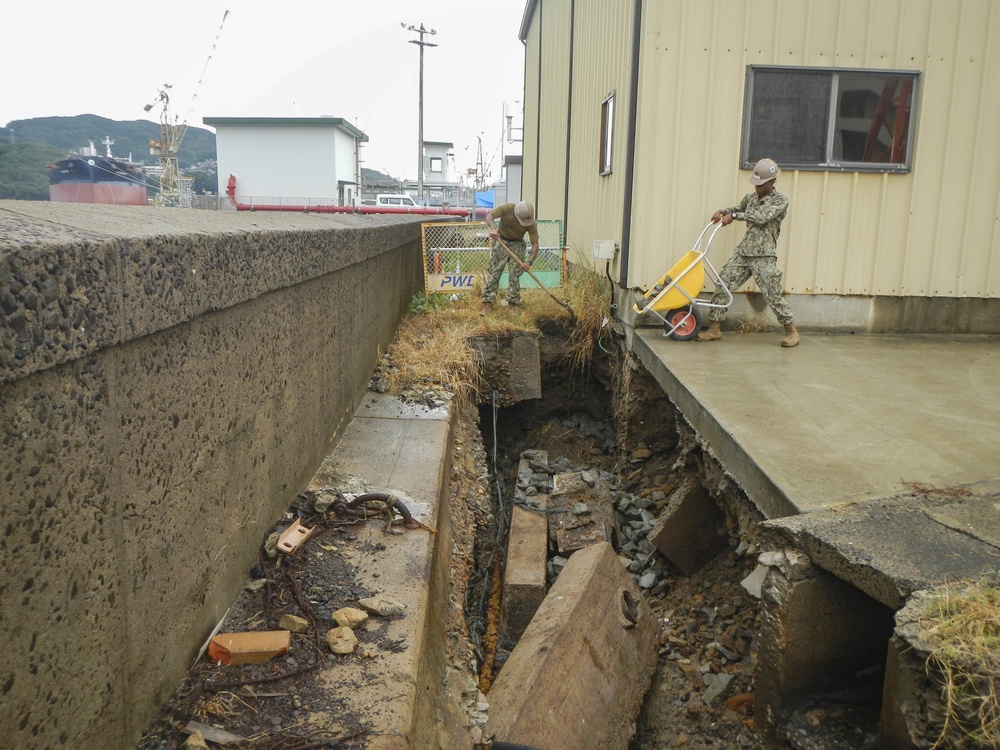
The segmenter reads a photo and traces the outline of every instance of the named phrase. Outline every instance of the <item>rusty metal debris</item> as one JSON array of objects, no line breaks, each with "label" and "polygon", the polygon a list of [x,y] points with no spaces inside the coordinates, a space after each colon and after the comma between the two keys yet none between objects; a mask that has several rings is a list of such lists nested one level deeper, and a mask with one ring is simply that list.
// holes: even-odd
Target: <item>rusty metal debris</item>
[{"label": "rusty metal debris", "polygon": [[404,527],[411,530],[422,528],[434,533],[434,528],[414,518],[409,510],[398,497],[390,493],[380,492],[370,492],[359,495],[349,502],[342,498],[334,501],[332,507],[337,517],[357,518],[382,517],[385,521],[385,531],[392,533],[392,527],[397,511],[402,518]]}]

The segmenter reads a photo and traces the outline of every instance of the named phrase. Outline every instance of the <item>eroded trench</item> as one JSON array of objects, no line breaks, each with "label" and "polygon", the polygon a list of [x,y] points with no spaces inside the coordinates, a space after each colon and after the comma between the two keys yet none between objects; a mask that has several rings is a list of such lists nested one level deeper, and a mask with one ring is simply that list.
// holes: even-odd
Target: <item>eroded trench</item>
[{"label": "eroded trench", "polygon": [[[519,400],[511,395],[510,341],[494,338],[485,345],[485,380],[478,407],[457,409],[464,458],[465,492],[477,482],[487,485],[484,503],[465,523],[474,539],[467,546],[471,560],[456,624],[449,613],[449,649],[467,637],[478,680],[465,704],[474,723],[486,719],[492,684],[502,672],[521,634],[502,615],[503,574],[511,515],[515,506],[537,513],[567,477],[583,488],[601,490],[610,510],[604,515],[586,500],[558,510],[569,543],[550,533],[545,578],[550,588],[580,542],[608,540],[655,618],[657,633],[655,672],[635,719],[629,749],[790,747],[799,750],[856,750],[875,747],[887,628],[891,631],[892,611],[871,605],[861,626],[852,632],[871,642],[855,663],[831,664],[828,672],[846,679],[803,682],[776,722],[777,731],[763,738],[755,721],[755,672],[764,607],[750,584],[768,544],[760,514],[639,362],[616,346],[598,346],[584,368],[573,366],[565,331],[553,326],[531,337],[537,346],[538,394]],[[296,723],[325,698],[310,688],[310,677],[331,658],[318,640],[280,665],[247,665],[238,681],[204,663],[194,668],[139,746],[140,750],[177,748],[178,728],[192,716],[209,721],[221,715],[231,725],[272,731],[269,739],[244,745],[253,748],[366,747],[366,719],[343,705],[329,706],[338,728],[310,745],[296,737]],[[311,542],[330,567],[323,571],[303,558],[269,560],[263,554],[250,576],[265,588],[234,606],[234,623],[256,630],[287,612],[304,615],[315,625],[329,621],[335,609],[374,592],[359,581],[353,565],[335,562],[337,549],[360,548],[354,562],[370,560],[385,573],[385,546],[379,539],[318,513],[315,497],[301,496],[290,512],[320,531]],[[669,560],[649,539],[677,493],[692,497],[699,509],[681,557]],[[364,635],[361,651],[407,647],[391,639],[384,624]],[[347,683],[346,688],[361,692],[362,684]],[[456,727],[470,720],[470,716],[457,716]],[[571,723],[580,718],[568,714],[559,720]]]},{"label": "eroded trench", "polygon": [[[863,649],[845,645],[845,662],[829,665],[824,676],[806,680],[783,697],[782,713],[766,733],[755,722],[755,666],[762,613],[758,558],[771,542],[759,527],[764,519],[637,360],[622,352],[600,350],[582,373],[568,365],[561,336],[550,331],[539,340],[542,397],[509,404],[502,385],[485,393],[478,412],[493,500],[489,522],[477,530],[475,568],[466,593],[465,613],[479,668],[480,689],[486,694],[516,644],[520,627],[507,623],[500,605],[504,552],[514,506],[549,514],[550,532],[546,580],[551,588],[571,553],[550,529],[556,514],[596,520],[646,600],[661,627],[656,671],[638,717],[629,750],[670,747],[793,748],[800,750],[856,750],[876,747],[887,639],[892,627],[892,611],[871,600],[863,601],[864,625],[851,636],[868,641]],[[677,565],[649,541],[672,496],[685,487],[699,498],[704,514],[690,523],[698,530]],[[609,489],[613,516],[602,519],[594,508],[547,508],[554,486],[573,476]],[[502,383],[510,374],[507,360],[492,368],[487,360],[487,381]]]}]

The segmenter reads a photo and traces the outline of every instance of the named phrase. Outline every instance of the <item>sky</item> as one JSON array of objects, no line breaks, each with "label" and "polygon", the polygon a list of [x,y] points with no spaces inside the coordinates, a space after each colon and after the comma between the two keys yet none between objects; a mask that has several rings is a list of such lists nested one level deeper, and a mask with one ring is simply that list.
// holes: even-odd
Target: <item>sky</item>
[{"label": "sky", "polygon": [[[7,12],[0,57],[0,125],[35,117],[92,114],[116,120],[160,120],[160,105],[145,113],[144,105],[156,102],[160,88],[169,83],[170,109],[178,121],[204,128],[203,117],[341,117],[370,137],[362,152],[363,165],[404,179],[417,177],[419,46],[408,42],[420,38],[403,26],[421,26],[436,33],[423,38],[437,47],[424,47],[424,141],[453,142],[456,168],[462,173],[476,167],[479,150],[492,180],[498,179],[504,155],[521,153],[519,125],[522,109],[524,48],[517,36],[526,0],[213,0],[177,0],[153,3],[142,0],[109,0],[94,4],[71,4],[61,0],[20,2]],[[515,113],[513,142],[508,141],[505,131],[505,104]]]}]

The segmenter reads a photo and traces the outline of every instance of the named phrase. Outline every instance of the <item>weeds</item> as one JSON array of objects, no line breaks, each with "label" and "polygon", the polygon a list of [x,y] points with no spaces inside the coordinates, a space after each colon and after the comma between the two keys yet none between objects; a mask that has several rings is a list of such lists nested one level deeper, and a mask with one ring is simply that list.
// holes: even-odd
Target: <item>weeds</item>
[{"label": "weeds", "polygon": [[[410,314],[403,320],[384,358],[393,365],[385,374],[393,391],[398,392],[422,384],[439,385],[458,396],[465,396],[481,389],[483,383],[481,354],[469,343],[476,337],[524,332],[540,333],[540,323],[550,320],[566,321],[566,310],[541,289],[522,289],[522,305],[513,308],[498,301],[486,316],[481,315],[481,293],[478,289],[468,294],[449,295],[417,294],[409,303]],[[596,273],[584,271],[575,273],[567,286],[553,291],[556,296],[566,300],[576,315],[576,323],[570,332],[569,357],[573,370],[581,372],[585,370],[607,319],[611,292]]]},{"label": "weeds", "polygon": [[977,581],[949,584],[925,605],[920,620],[924,634],[932,645],[926,664],[928,675],[941,681],[944,713],[940,732],[931,749],[962,746],[988,748],[1000,747],[1000,697],[997,683],[1000,673],[1000,577],[993,573]]}]

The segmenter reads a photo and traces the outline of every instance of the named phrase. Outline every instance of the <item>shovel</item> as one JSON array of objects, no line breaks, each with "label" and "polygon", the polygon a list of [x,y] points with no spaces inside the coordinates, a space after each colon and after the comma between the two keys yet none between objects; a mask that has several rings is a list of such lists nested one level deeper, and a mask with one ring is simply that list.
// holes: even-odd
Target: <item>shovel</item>
[{"label": "shovel", "polygon": [[[570,321],[571,325],[576,325],[576,318],[575,314],[569,305],[555,296],[532,272],[530,268],[524,270],[536,283],[541,288],[557,303],[561,306],[566,309],[570,316]],[[523,259],[518,257],[498,236],[494,240],[501,245],[511,257],[520,264],[524,263]]]}]

